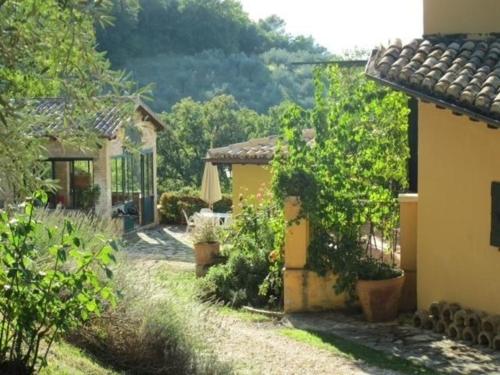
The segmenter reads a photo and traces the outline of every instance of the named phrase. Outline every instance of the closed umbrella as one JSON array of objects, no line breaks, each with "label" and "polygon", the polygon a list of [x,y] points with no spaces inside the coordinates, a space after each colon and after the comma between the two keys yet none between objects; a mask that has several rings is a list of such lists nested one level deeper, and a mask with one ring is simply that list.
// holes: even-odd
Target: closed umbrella
[{"label": "closed umbrella", "polygon": [[209,204],[210,208],[212,208],[213,204],[218,201],[222,199],[218,171],[217,167],[210,162],[206,162],[202,182],[200,198]]}]

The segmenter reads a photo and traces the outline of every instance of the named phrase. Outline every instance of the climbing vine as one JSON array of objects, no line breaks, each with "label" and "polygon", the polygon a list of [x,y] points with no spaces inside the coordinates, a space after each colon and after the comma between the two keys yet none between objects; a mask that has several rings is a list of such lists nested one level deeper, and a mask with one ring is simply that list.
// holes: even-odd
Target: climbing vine
[{"label": "climbing vine", "polygon": [[[391,265],[367,256],[367,243],[374,232],[387,236],[398,223],[397,193],[407,187],[407,161],[409,153],[407,139],[407,122],[408,114],[407,99],[404,95],[379,86],[365,78],[364,74],[357,70],[333,66],[316,71],[316,89],[314,110],[308,112],[292,104],[282,118],[282,144],[273,163],[273,188],[275,199],[282,201],[288,196],[299,196],[302,206],[301,217],[307,217],[310,222],[312,235],[309,247],[307,266],[321,274],[331,270],[339,276],[336,285],[336,292],[352,292],[356,279],[382,279],[396,276],[400,272]],[[307,142],[303,136],[303,131],[311,127],[316,131],[314,142]],[[364,235],[367,223],[371,223],[368,235]]]}]

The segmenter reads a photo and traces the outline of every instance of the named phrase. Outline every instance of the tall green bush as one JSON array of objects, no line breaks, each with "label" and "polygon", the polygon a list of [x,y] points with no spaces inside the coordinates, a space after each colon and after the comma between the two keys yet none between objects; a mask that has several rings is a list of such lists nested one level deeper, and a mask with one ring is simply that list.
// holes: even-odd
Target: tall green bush
[{"label": "tall green bush", "polygon": [[[407,132],[408,110],[406,96],[388,89],[379,87],[373,82],[366,79],[361,71],[333,66],[323,70],[318,70],[316,80],[316,103],[311,115],[293,105],[283,117],[283,137],[287,144],[287,155],[279,152],[273,164],[274,186],[275,197],[279,200],[291,195],[299,197],[302,205],[301,216],[309,219],[313,235],[308,251],[307,267],[322,273],[332,270],[339,276],[335,287],[337,292],[353,292],[355,282],[359,277],[376,279],[396,275],[398,271],[368,256],[366,251],[374,234],[387,239],[398,222],[397,193],[406,188],[408,151]],[[306,145],[302,136],[302,130],[312,125],[316,133],[314,146]],[[371,223],[369,233],[363,233],[367,223]]]},{"label": "tall green bush", "polygon": [[[65,219],[62,228],[47,225],[35,218],[35,209],[32,201],[27,201],[22,212],[0,212],[0,287],[2,291],[0,295],[0,373],[29,374],[35,372],[46,364],[47,355],[53,342],[61,337],[67,331],[76,329],[92,316],[98,315],[105,305],[114,303],[114,294],[106,279],[113,275],[109,267],[114,261],[114,244],[101,237],[94,238],[96,246],[88,247],[71,221]],[[45,243],[40,244],[38,235],[44,231],[51,245],[47,248]],[[47,200],[46,194],[38,193],[35,199],[45,204]],[[99,274],[101,269],[104,278]]]},{"label": "tall green bush", "polygon": [[255,206],[251,204],[243,206],[241,211],[236,217],[233,224],[227,234],[227,244],[223,250],[223,254],[227,257],[226,263],[214,266],[210,268],[202,284],[206,295],[218,298],[235,307],[245,305],[278,307],[281,303],[282,291],[282,269],[283,265],[282,248],[284,240],[284,219],[280,205],[273,204],[269,200]]}]

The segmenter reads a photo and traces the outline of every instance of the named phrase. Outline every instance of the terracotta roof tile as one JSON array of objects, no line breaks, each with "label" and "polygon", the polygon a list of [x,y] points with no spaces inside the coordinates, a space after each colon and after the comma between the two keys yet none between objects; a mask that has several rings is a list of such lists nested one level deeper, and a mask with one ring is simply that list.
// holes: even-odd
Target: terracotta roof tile
[{"label": "terracotta roof tile", "polygon": [[399,41],[392,44],[386,49],[382,48],[373,52],[367,66],[366,72],[368,76],[415,96],[424,98],[455,110],[462,110],[473,118],[475,114],[481,120],[500,126],[500,37],[487,37],[483,39],[439,37],[432,37],[428,39],[415,39],[405,45],[401,45]]},{"label": "terracotta roof tile", "polygon": [[[208,150],[206,159],[215,163],[243,163],[266,164],[273,159],[276,149],[276,145],[279,137],[274,135],[273,136],[251,139],[245,142],[237,143],[222,147],[214,148]],[[314,142],[315,133],[313,129],[306,129],[303,133],[304,139],[308,145],[312,145]]]},{"label": "terracotta roof tile", "polygon": [[[131,102],[135,103],[135,110],[140,111],[153,123],[158,130],[162,130],[165,125],[157,117],[155,113],[139,100],[135,98],[121,98],[101,112],[96,114],[93,126],[95,130],[99,132],[101,136],[111,139],[115,137],[119,128],[126,122],[131,120],[133,115],[130,111],[129,106]],[[64,116],[64,111],[71,105],[61,98],[43,98],[32,100],[33,111],[37,114],[43,116],[48,119],[44,121],[43,130],[44,133],[54,133],[63,126]]]}]

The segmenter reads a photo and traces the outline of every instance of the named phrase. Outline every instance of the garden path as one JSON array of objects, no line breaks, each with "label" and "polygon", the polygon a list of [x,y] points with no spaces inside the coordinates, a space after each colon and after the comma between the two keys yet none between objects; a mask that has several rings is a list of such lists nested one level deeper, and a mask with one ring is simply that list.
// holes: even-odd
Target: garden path
[{"label": "garden path", "polygon": [[[217,335],[211,338],[212,344],[221,360],[235,363],[236,374],[396,374],[397,372],[378,368],[349,356],[322,349],[288,338],[281,333],[286,326],[314,333],[324,333],[349,340],[379,351],[416,362],[439,373],[456,374],[500,374],[500,353],[477,346],[470,347],[460,342],[452,341],[441,335],[416,329],[407,324],[391,323],[365,323],[360,316],[346,315],[338,313],[317,313],[315,314],[295,314],[287,316],[280,321],[276,320],[255,321],[242,319],[233,315],[225,315]],[[144,260],[163,262],[181,271],[194,270],[194,256],[189,236],[185,232],[185,227],[170,226],[153,228],[136,233],[128,238],[129,244],[126,249],[129,256]]]},{"label": "garden path", "polygon": [[[242,319],[231,314],[223,314],[218,322],[217,335],[211,338],[210,346],[214,348],[220,360],[232,363],[236,374],[285,374],[289,375],[296,374],[382,374],[392,375],[398,372],[381,369],[344,355],[327,350],[314,347],[287,337],[279,332],[285,327],[278,321],[274,320],[257,321]],[[194,270],[194,257],[189,238],[185,233],[183,227],[170,226],[166,227],[157,227],[132,234],[127,238],[128,244],[125,250],[129,256],[146,264],[167,262],[172,267],[179,267],[179,271],[185,271],[190,267]]]},{"label": "garden path", "polygon": [[286,318],[287,324],[295,328],[317,332],[323,332],[345,338],[376,350],[385,352],[395,356],[407,359],[443,374],[500,374],[500,352],[477,345],[470,346],[462,342],[454,341],[441,334],[414,328],[410,324],[410,315],[404,325],[398,322],[380,323],[368,323],[362,320],[362,316],[345,315],[340,313],[326,312],[328,313],[304,314],[294,314]]},{"label": "garden path", "polygon": [[189,236],[185,231],[185,226],[159,226],[154,228],[138,231],[126,236],[127,245],[125,249],[129,257],[136,257],[145,258],[151,260],[161,260],[176,261],[194,263],[194,255]]}]

